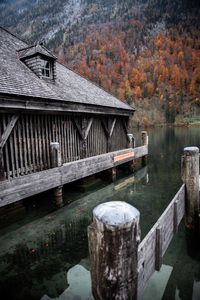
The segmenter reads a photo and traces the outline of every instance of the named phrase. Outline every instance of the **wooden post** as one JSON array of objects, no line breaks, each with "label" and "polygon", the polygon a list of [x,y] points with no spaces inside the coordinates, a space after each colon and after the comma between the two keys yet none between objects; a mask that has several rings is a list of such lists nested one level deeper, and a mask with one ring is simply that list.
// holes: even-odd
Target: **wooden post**
[{"label": "wooden post", "polygon": [[185,184],[186,188],[186,213],[185,220],[187,232],[187,238],[188,238],[192,247],[190,252],[192,251],[197,241],[197,237],[199,233],[199,222],[198,218],[200,205],[199,204],[199,148],[195,147],[185,147],[184,150],[184,154],[182,157],[182,179]]},{"label": "wooden post", "polygon": [[188,148],[184,148],[184,154],[182,158],[182,179],[186,186],[186,223],[189,224],[194,225],[195,216],[199,211],[199,148],[195,147],[186,147]]},{"label": "wooden post", "polygon": [[[141,132],[142,146],[147,146],[148,148],[148,136],[147,131],[143,131]],[[147,156],[143,156],[142,159],[142,166],[145,166],[147,163]]]},{"label": "wooden post", "polygon": [[[51,163],[53,168],[58,167],[60,167],[62,165],[62,161],[61,156],[60,146],[58,142],[52,142],[50,143],[51,153]],[[62,186],[57,186],[59,187],[54,188],[54,194],[55,202],[57,207],[62,207],[63,205],[62,190]]]},{"label": "wooden post", "polygon": [[116,181],[117,175],[117,168],[115,167],[108,169],[108,180],[109,182],[113,182]]},{"label": "wooden post", "polygon": [[52,142],[50,143],[51,155],[51,164],[53,168],[56,167],[58,167],[62,165],[61,155],[60,146],[58,142]]},{"label": "wooden post", "polygon": [[142,138],[142,145],[144,146],[148,146],[148,136],[147,131],[143,131],[141,132]]},{"label": "wooden post", "polygon": [[135,148],[135,140],[133,136],[133,134],[129,133],[127,134],[128,140],[128,148]]},{"label": "wooden post", "polygon": [[139,222],[140,214],[138,210],[125,202],[115,201],[117,202],[107,202],[96,207],[93,211],[93,223],[88,228],[89,249],[91,264],[92,290],[95,300],[107,300],[116,299],[133,300],[137,299],[138,257],[138,246],[140,239],[140,233]]},{"label": "wooden post", "polygon": [[57,207],[62,207],[63,205],[62,189],[62,186],[57,186],[59,187],[54,188],[54,196],[55,202]]}]

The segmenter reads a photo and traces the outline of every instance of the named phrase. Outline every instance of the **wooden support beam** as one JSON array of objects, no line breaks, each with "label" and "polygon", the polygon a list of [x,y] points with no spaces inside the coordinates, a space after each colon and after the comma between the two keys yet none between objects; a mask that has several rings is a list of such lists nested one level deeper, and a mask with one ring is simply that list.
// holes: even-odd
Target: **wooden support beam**
[{"label": "wooden support beam", "polygon": [[9,123],[6,127],[1,137],[0,144],[0,149],[4,149],[3,148],[11,133],[16,123],[19,118],[19,114],[15,114],[17,115],[13,115]]},{"label": "wooden support beam", "polygon": [[111,124],[111,126],[109,132],[109,137],[111,137],[113,133],[115,126],[116,122],[116,118],[114,118]]},{"label": "wooden support beam", "polygon": [[109,202],[101,204],[93,210],[93,223],[88,228],[89,251],[91,266],[92,290],[93,295],[96,300],[126,299],[133,300],[137,300],[138,274],[138,246],[140,239],[140,227],[139,222],[140,214],[138,210],[125,202],[115,201],[117,202]]},{"label": "wooden support beam", "polygon": [[87,138],[92,125],[94,118],[90,118],[84,133],[84,138],[86,141]]}]

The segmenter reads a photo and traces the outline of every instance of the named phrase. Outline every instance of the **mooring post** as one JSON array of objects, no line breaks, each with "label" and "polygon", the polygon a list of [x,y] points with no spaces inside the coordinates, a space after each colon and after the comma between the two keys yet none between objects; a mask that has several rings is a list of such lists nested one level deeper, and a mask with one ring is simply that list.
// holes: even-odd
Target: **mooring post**
[{"label": "mooring post", "polygon": [[128,148],[135,148],[135,139],[133,135],[134,134],[129,133],[127,134],[128,140]]},{"label": "mooring post", "polygon": [[[60,146],[58,142],[52,142],[50,143],[51,155],[51,160],[52,166],[53,168],[58,167],[60,167],[62,165],[62,161],[61,156]],[[54,188],[54,194],[55,202],[57,207],[62,207],[63,205],[62,188],[62,186],[57,186],[59,187]]]},{"label": "mooring post", "polygon": [[[135,139],[133,135],[134,134],[129,133],[127,134],[128,140],[128,148],[135,148]],[[128,164],[128,168],[129,172],[133,172],[134,170],[134,161],[132,160],[133,161],[129,161]]]},{"label": "mooring post", "polygon": [[[141,132],[142,146],[146,146],[148,147],[149,140],[148,137],[147,131],[143,131]],[[147,156],[143,156],[142,159],[142,164],[144,167],[147,163]]]},{"label": "mooring post", "polygon": [[147,131],[143,131],[141,132],[142,142],[143,147],[144,146],[148,146],[148,136]]},{"label": "mooring post", "polygon": [[185,184],[186,188],[186,214],[185,219],[187,231],[187,235],[189,234],[192,238],[194,240],[198,240],[196,239],[199,234],[199,210],[200,206],[199,199],[199,148],[195,147],[187,147],[185,148],[184,149],[184,153],[182,157],[182,179]]},{"label": "mooring post", "polygon": [[115,201],[113,202],[109,202],[98,205],[93,211],[93,223],[88,228],[89,249],[91,265],[92,290],[95,300],[107,300],[116,299],[133,300],[137,299],[138,261],[138,246],[140,239],[140,226],[139,222],[140,214],[138,210],[125,202]]}]

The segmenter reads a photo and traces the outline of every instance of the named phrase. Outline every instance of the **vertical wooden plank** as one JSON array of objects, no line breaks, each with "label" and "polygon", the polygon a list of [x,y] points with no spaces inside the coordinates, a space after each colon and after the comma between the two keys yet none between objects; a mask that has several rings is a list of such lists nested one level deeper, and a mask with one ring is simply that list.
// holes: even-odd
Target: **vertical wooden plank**
[{"label": "vertical wooden plank", "polygon": [[34,138],[35,142],[35,146],[36,160],[36,169],[37,171],[40,170],[39,159],[39,153],[38,138],[38,121],[37,123],[38,116],[35,115],[34,118],[34,126],[35,140]]},{"label": "vertical wooden plank", "polygon": [[57,117],[57,121],[58,135],[58,141],[60,145],[61,158],[62,164],[63,162],[63,146],[61,132],[61,115],[58,115]]},{"label": "vertical wooden plank", "polygon": [[63,134],[64,146],[64,150],[65,164],[68,160],[68,156],[67,143],[67,117],[65,116],[63,116]]},{"label": "vertical wooden plank", "polygon": [[70,117],[70,121],[69,132],[69,139],[68,139],[70,150],[70,161],[73,161],[72,144],[72,127],[73,125],[71,119],[73,117]]},{"label": "vertical wooden plank", "polygon": [[[0,181],[6,180],[5,179],[5,169],[3,155],[3,149],[0,149]],[[3,133],[3,116],[4,115],[0,114],[0,140],[1,138],[1,137]]]},{"label": "vertical wooden plank", "polygon": [[20,173],[19,170],[20,172],[19,167],[19,158],[18,149],[17,134],[17,128],[18,124],[17,123],[13,129],[14,146],[14,153],[16,165],[16,175],[18,178]]},{"label": "vertical wooden plank", "polygon": [[26,130],[25,127],[26,127],[25,124],[25,117],[26,116],[22,115],[22,141],[23,142],[22,145],[24,162],[25,174],[28,174],[28,170],[27,155],[27,141],[25,131]]},{"label": "vertical wooden plank", "polygon": [[33,168],[33,172],[37,171],[36,170],[36,166],[35,155],[35,143],[33,131],[33,115],[30,115],[30,136],[31,150],[32,158]]},{"label": "vertical wooden plank", "polygon": [[61,120],[60,122],[61,126],[60,124],[61,128],[61,146],[62,160],[64,164],[66,161],[66,156],[65,158],[66,153],[65,152],[65,146],[64,131],[64,122],[63,115],[60,116]]},{"label": "vertical wooden plank", "polygon": [[22,176],[24,173],[24,169],[23,156],[23,152],[22,147],[23,149],[22,142],[22,116],[21,116],[19,121],[18,122],[17,130],[18,138],[19,155],[19,159],[20,173]]},{"label": "vertical wooden plank", "polygon": [[73,160],[74,162],[76,159],[76,153],[75,142],[75,138],[77,129],[73,126],[73,123],[72,126],[72,146]]},{"label": "vertical wooden plank", "polygon": [[[6,164],[5,162],[6,170],[6,175],[8,176],[6,176],[9,181],[10,179],[10,166],[9,161],[8,148],[8,144],[6,143],[4,147]],[[5,131],[7,123],[6,125],[6,116],[7,115],[3,114],[3,130]]]},{"label": "vertical wooden plank", "polygon": [[32,148],[31,150],[30,135],[30,123],[29,118],[30,118],[27,114],[25,117],[26,131],[27,147],[27,155],[28,161],[29,171],[31,174],[33,170],[31,156],[32,152],[31,154]]},{"label": "vertical wooden plank", "polygon": [[160,271],[160,269],[162,265],[162,228],[158,227],[157,229],[156,227],[156,241],[155,258],[155,269],[156,271]]},{"label": "vertical wooden plank", "polygon": [[15,178],[16,176],[15,171],[16,167],[15,166],[14,151],[13,142],[14,144],[13,136],[13,132],[12,132],[9,137],[10,154],[11,163],[12,173],[12,177]]},{"label": "vertical wooden plank", "polygon": [[44,127],[45,125],[45,133],[46,147],[47,163],[47,168],[49,169],[51,167],[50,164],[50,140],[49,136],[48,123],[48,117],[46,114],[44,117],[45,122]]},{"label": "vertical wooden plank", "polygon": [[41,131],[42,141],[42,151],[43,155],[44,169],[45,169],[49,168],[47,166],[47,157],[46,142],[46,138],[47,138],[45,134],[45,119],[44,121],[45,116],[43,114],[41,117],[41,123],[42,127],[41,125],[42,131],[41,129],[42,133]]},{"label": "vertical wooden plank", "polygon": [[39,169],[42,170],[43,170],[43,165],[42,150],[42,144],[41,129],[41,117],[42,116],[38,115],[38,137],[39,153]]}]

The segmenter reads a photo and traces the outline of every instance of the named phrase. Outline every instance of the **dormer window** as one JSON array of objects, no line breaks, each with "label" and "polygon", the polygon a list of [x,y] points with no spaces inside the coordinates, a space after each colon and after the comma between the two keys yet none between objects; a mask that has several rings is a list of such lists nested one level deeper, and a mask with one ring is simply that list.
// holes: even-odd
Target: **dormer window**
[{"label": "dormer window", "polygon": [[41,67],[42,75],[43,77],[52,78],[52,66],[50,62],[46,60],[42,59],[41,60]]},{"label": "dormer window", "polygon": [[24,62],[28,68],[29,67],[39,78],[44,79],[50,79],[55,82],[56,80],[56,57],[47,49],[41,44],[37,44],[33,46],[18,50],[20,60]]}]

